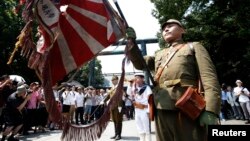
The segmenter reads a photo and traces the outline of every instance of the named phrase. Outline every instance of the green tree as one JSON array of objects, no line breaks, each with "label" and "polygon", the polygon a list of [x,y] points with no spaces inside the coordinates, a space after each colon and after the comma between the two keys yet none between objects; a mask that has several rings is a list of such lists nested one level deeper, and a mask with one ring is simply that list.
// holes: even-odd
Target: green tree
[{"label": "green tree", "polygon": [[34,71],[34,70],[29,69],[27,66],[27,62],[26,58],[22,57],[20,54],[20,50],[16,53],[13,62],[9,65],[7,65],[8,60],[15,46],[17,39],[16,39],[22,29],[24,25],[24,24],[21,17],[21,13],[17,14],[17,16],[14,12],[14,9],[16,5],[17,5],[16,0],[4,0],[0,1],[0,69],[0,75],[5,74],[17,74],[22,76],[29,82],[33,81],[37,81],[38,79]]},{"label": "green tree", "polygon": [[[102,74],[102,70],[101,61],[94,58],[94,61],[92,60],[88,62],[80,68],[76,75],[74,76],[75,80],[76,80],[85,86],[85,87],[89,85],[90,78],[91,79],[93,79],[90,85],[94,86],[95,87],[102,87],[102,86],[104,82],[104,76]],[[90,64],[93,63],[95,64]],[[91,62],[92,61],[94,62]],[[93,65],[95,66],[92,66]]]},{"label": "green tree", "polygon": [[171,18],[175,18],[181,20],[184,24],[187,33],[185,36],[185,40],[190,41],[198,41],[202,42],[207,49],[211,56],[216,66],[220,82],[235,85],[235,79],[241,79],[246,85],[250,84],[248,81],[250,78],[249,69],[250,61],[250,51],[249,53],[250,45],[249,39],[250,35],[250,31],[249,27],[250,23],[250,0],[186,0],[182,1],[178,0],[150,0],[156,5],[156,10],[152,13],[158,20],[159,18],[159,23],[163,23],[167,19]]}]

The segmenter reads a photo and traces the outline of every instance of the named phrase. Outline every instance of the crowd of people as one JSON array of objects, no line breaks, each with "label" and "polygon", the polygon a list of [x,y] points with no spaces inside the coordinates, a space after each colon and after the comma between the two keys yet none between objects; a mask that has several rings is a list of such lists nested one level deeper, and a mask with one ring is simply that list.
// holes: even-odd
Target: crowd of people
[{"label": "crowd of people", "polygon": [[220,117],[221,121],[224,121],[229,119],[244,120],[246,124],[250,124],[250,101],[248,88],[243,86],[243,82],[240,80],[236,80],[235,84],[237,85],[234,87],[227,85],[224,83],[222,84],[221,89],[222,89],[221,94],[221,108]]},{"label": "crowd of people", "polygon": [[[26,135],[30,134],[31,129],[35,131],[40,130],[43,132],[47,129],[51,130],[58,129],[62,129],[57,124],[52,122],[49,118],[49,114],[46,109],[46,105],[45,100],[43,89],[39,82],[33,82],[28,85],[26,82],[20,82],[14,81],[10,79],[9,75],[4,75],[0,77],[0,127],[3,134],[2,141],[5,141],[6,136],[10,136],[8,140],[15,140],[14,136],[18,134]],[[98,89],[91,86],[86,87],[80,86],[76,86],[66,83],[60,86],[56,86],[52,87],[55,99],[58,105],[58,107],[63,117],[70,121],[71,124],[79,125],[85,125],[90,123],[100,118],[104,111],[108,101],[109,92],[112,90],[103,88]],[[134,107],[132,102],[128,95],[124,94],[123,99],[121,103],[121,117],[129,120],[134,118]]]},{"label": "crowd of people", "polygon": [[33,82],[28,85],[23,81],[17,81],[10,79],[10,75],[3,75],[0,79],[0,128],[2,132],[2,141],[4,141],[7,135],[12,134],[8,138],[9,141],[14,140],[18,140],[13,136],[20,134],[27,135],[32,128],[32,126],[35,133],[38,130],[44,131],[49,119],[48,118],[48,113],[45,106],[44,95],[41,87],[38,82]]}]

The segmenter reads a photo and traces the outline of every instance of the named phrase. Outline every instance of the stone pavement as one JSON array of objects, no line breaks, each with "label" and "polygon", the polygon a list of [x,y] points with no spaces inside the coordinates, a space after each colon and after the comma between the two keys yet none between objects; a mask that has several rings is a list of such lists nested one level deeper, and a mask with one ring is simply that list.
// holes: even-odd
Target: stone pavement
[{"label": "stone pavement", "polygon": [[[57,130],[53,131],[46,131],[45,133],[37,132],[39,133],[34,133],[30,132],[30,134],[26,136],[20,136],[20,141],[60,141],[61,133],[61,131]],[[139,141],[139,135],[138,135],[135,123],[135,120],[125,120],[123,122],[122,139],[119,141]],[[99,140],[96,141],[114,141],[114,139],[110,139],[110,137],[114,135],[114,127],[113,122],[110,122]],[[155,135],[154,122],[151,122],[151,125],[152,141],[156,141],[155,139]]]},{"label": "stone pavement", "polygon": [[[61,131],[57,130],[53,131],[47,131],[44,133],[39,132],[37,133],[31,133],[30,135],[24,136],[20,136],[20,141],[60,141],[61,133]],[[122,138],[120,141],[139,141],[139,139],[136,127],[135,122],[134,120],[130,120],[126,121],[123,121],[123,125]],[[115,141],[111,139],[109,138],[114,135],[114,131],[113,124],[114,123],[110,122],[101,137],[98,141]],[[244,121],[238,120],[228,120],[226,121],[222,121],[221,124],[224,125],[244,125]],[[152,137],[152,141],[156,141],[155,137],[155,133],[154,122],[151,122],[151,129]],[[248,125],[249,127],[249,124]]]}]

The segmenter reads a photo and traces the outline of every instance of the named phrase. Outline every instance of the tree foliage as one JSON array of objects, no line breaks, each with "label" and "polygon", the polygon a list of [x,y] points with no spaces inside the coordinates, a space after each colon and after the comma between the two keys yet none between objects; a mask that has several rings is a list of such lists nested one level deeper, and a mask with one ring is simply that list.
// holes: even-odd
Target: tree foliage
[{"label": "tree foliage", "polygon": [[150,0],[155,4],[156,9],[153,14],[158,20],[159,18],[159,23],[163,23],[165,21],[170,18],[174,18],[182,21],[186,29],[187,34],[185,36],[185,40],[190,41],[198,41],[202,42],[207,49],[211,56],[216,66],[220,83],[226,83],[231,85],[235,85],[235,79],[241,79],[246,85],[250,85],[250,74],[247,72],[250,72],[250,68],[248,67],[250,64],[250,44],[249,39],[250,35],[250,31],[249,27],[250,23],[250,0],[170,0]]},{"label": "tree foliage", "polygon": [[86,87],[90,85],[94,86],[95,87],[102,87],[102,86],[104,82],[104,76],[102,74],[102,68],[101,61],[94,58],[94,59],[90,61],[81,67],[78,73],[76,74],[75,79],[76,80],[82,84]]},{"label": "tree foliage", "polygon": [[[17,13],[14,12],[14,9],[17,5],[16,0],[9,0],[5,1],[0,1],[0,69],[0,76],[4,74],[17,74],[23,76],[27,82],[28,83],[39,80],[34,70],[27,67],[27,58],[23,57],[19,54],[21,49],[16,52],[14,58],[13,62],[9,65],[7,65],[8,60],[11,55],[11,54],[15,47],[15,44],[17,40],[17,38],[25,24],[22,19],[21,14],[21,10]],[[89,62],[84,65],[84,66],[80,68],[78,72],[74,78],[85,86],[88,86],[90,77],[91,69],[92,67],[89,66],[90,62]],[[102,75],[101,69],[102,67],[99,60],[95,60],[95,65],[93,71],[94,77],[90,80],[92,80],[91,85],[96,86],[94,87],[99,87],[103,84],[104,78]],[[72,72],[63,79],[62,82],[68,80],[76,72]],[[34,39],[36,38],[34,35]]]},{"label": "tree foliage", "polygon": [[4,0],[0,1],[0,64],[1,68],[0,71],[0,75],[5,74],[16,74],[20,75],[24,77],[26,81],[30,82],[33,81],[37,81],[38,79],[34,71],[28,68],[26,58],[20,56],[20,52],[18,51],[15,55],[13,62],[9,65],[7,65],[8,60],[15,46],[17,39],[16,39],[22,29],[24,25],[24,24],[21,17],[21,13],[17,14],[14,13],[14,9],[16,5],[17,5],[16,0]]}]

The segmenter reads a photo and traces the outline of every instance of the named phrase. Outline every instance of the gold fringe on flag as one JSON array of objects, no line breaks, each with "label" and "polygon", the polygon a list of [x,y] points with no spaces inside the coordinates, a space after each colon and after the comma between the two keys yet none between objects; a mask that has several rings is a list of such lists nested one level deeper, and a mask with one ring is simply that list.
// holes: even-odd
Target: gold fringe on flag
[{"label": "gold fringe on flag", "polygon": [[[29,40],[28,37],[29,39],[31,34],[32,28],[32,23],[33,23],[31,19],[25,26],[22,30],[20,34],[17,38],[18,40],[15,45],[15,47],[7,63],[8,65],[12,63],[16,52],[18,51],[18,48],[22,47],[23,49],[21,50],[24,50],[27,46],[27,48],[31,46],[31,44],[29,44],[27,45],[28,42],[25,41]],[[24,55],[26,55],[25,53]]]}]

